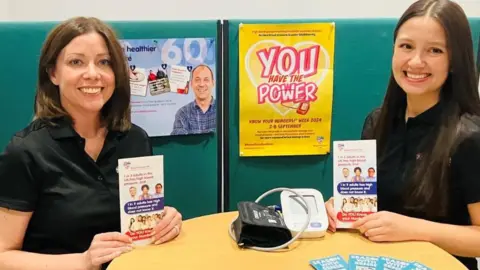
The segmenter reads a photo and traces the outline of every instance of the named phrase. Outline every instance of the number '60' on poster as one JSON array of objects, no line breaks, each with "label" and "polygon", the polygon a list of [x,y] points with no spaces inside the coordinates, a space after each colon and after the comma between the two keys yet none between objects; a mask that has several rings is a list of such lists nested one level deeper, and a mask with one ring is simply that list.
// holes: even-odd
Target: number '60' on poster
[{"label": "number '60' on poster", "polygon": [[314,155],[325,154],[330,151],[331,119],[332,114],[334,49],[335,39],[335,23],[302,23],[300,24],[241,24],[239,28],[239,89],[239,105],[240,109],[239,132],[240,156],[274,156],[297,155]]}]

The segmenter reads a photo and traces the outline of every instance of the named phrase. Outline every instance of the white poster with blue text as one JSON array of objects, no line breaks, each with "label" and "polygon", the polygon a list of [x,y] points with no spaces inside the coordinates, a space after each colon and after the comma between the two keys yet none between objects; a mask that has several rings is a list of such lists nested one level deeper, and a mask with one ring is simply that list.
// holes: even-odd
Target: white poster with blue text
[{"label": "white poster with blue text", "polygon": [[120,40],[128,61],[130,74],[132,122],[145,130],[150,137],[162,136],[211,133],[216,131],[216,46],[214,38],[188,38],[182,39],[173,38],[169,39],[150,39]]}]

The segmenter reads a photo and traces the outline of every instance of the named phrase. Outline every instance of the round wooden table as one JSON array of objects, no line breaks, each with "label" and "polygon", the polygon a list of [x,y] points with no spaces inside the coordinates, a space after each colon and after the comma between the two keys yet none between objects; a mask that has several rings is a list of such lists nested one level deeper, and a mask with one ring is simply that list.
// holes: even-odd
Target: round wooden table
[{"label": "round wooden table", "polygon": [[219,269],[224,270],[267,269],[278,270],[282,269],[309,270],[315,269],[309,264],[310,260],[338,254],[348,261],[349,254],[354,254],[391,257],[407,261],[418,261],[433,269],[446,269],[451,270],[466,269],[459,261],[448,253],[433,244],[425,242],[376,243],[372,242],[355,232],[338,231],[334,233],[327,233],[324,238],[307,240],[302,239],[293,243],[288,251],[264,252],[239,248],[230,236],[228,232],[231,221],[237,216],[237,212],[228,212],[199,217],[185,221],[180,235],[170,242],[156,246],[140,247],[115,259],[110,265],[108,270],[130,270],[135,269],[150,270],[173,269],[179,270],[188,269]]}]

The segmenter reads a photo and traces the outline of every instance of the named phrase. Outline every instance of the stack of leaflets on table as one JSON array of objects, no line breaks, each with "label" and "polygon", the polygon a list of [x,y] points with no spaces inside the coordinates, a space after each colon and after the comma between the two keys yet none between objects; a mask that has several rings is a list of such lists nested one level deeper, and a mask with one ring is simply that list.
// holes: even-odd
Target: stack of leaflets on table
[{"label": "stack of leaflets on table", "polygon": [[418,262],[410,262],[383,256],[374,256],[351,254],[347,263],[341,256],[337,254],[338,255],[334,255],[313,260],[310,261],[310,265],[317,270],[432,270],[432,269]]}]

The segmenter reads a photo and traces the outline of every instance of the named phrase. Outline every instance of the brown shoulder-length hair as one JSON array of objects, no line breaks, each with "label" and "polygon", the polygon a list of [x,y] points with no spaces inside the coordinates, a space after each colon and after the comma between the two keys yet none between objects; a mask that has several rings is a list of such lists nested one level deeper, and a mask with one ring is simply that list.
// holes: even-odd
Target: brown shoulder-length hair
[{"label": "brown shoulder-length hair", "polygon": [[[457,130],[460,125],[460,117],[465,114],[480,115],[480,101],[477,87],[472,36],[468,20],[463,10],[457,3],[447,0],[421,0],[412,4],[404,13],[399,20],[394,32],[394,44],[400,27],[409,19],[420,16],[429,16],[441,24],[446,34],[447,46],[449,53],[450,72],[440,92],[440,99],[442,103],[442,112],[439,116],[439,124],[434,137],[425,138],[426,151],[422,153],[422,158],[417,160],[409,186],[405,191],[405,208],[414,211],[420,211],[433,218],[443,217],[448,214],[449,205],[448,194],[450,174],[449,167],[450,157],[458,141]],[[404,112],[406,105],[406,95],[391,74],[383,104],[374,131],[374,136],[378,144],[378,154],[382,155],[386,146],[386,141],[393,127],[394,120],[400,112]]]},{"label": "brown shoulder-length hair", "polygon": [[55,67],[57,59],[61,51],[75,38],[81,35],[95,32],[102,36],[107,46],[111,60],[111,64],[115,77],[115,88],[112,96],[104,106],[101,111],[102,122],[108,128],[112,130],[125,131],[131,127],[130,104],[130,88],[127,62],[121,46],[113,30],[106,24],[96,18],[76,17],[63,22],[54,28],[49,34],[42,48],[38,69],[38,82],[34,105],[35,119],[41,119],[49,121],[55,118],[66,117],[72,121],[71,116],[63,109],[60,99],[60,95],[58,87],[51,82],[49,74],[50,70]]}]

